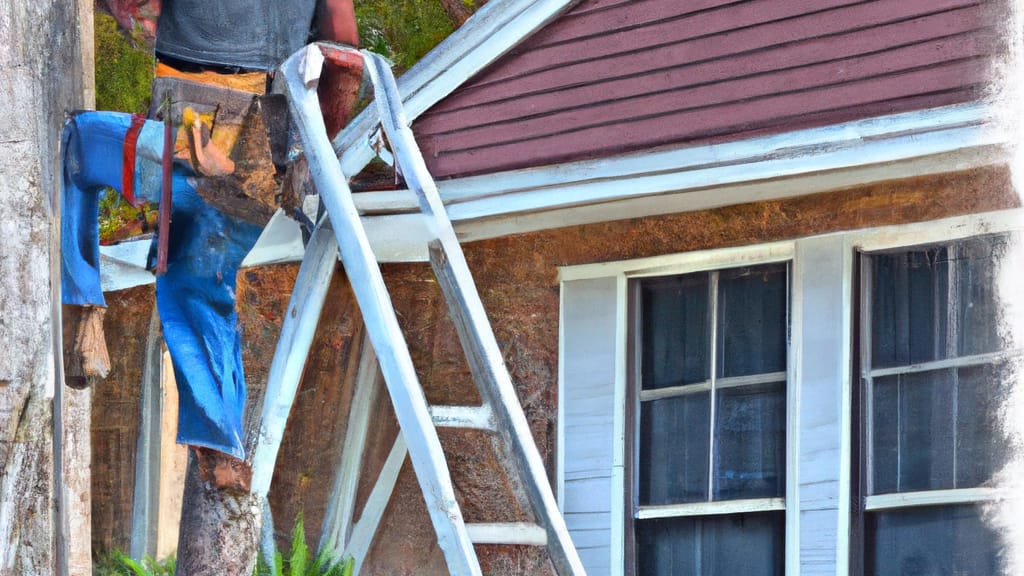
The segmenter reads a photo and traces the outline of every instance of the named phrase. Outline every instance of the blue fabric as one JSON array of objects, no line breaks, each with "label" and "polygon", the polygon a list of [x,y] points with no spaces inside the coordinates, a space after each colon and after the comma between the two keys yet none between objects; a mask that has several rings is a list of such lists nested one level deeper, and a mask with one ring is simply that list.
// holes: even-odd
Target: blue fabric
[{"label": "blue fabric", "polygon": [[[223,214],[206,203],[190,183],[191,171],[175,164],[167,273],[157,278],[157,304],[165,340],[171,355],[179,392],[178,442],[212,448],[244,459],[242,419],[246,395],[237,317],[234,308],[235,278],[238,267],[258,237],[261,228]],[[100,284],[98,250],[98,201],[105,185],[120,191],[123,139],[130,123],[130,115],[110,112],[84,112],[75,115],[64,128],[64,182],[62,214],[62,286],[64,303],[104,305]],[[154,201],[159,195],[159,154],[163,125],[149,120],[140,133],[136,166],[136,196]]]}]

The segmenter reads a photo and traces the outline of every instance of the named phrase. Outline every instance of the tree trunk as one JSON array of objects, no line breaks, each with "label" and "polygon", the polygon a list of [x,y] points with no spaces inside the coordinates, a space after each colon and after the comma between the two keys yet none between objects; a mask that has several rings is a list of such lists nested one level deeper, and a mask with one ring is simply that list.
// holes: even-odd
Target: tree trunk
[{"label": "tree trunk", "polygon": [[0,406],[0,574],[45,575],[64,572],[67,561],[59,531],[65,524],[56,511],[54,432],[54,396],[59,384],[59,278],[57,201],[60,183],[59,142],[65,112],[82,106],[82,53],[79,34],[79,3],[75,0],[39,0],[31,2],[3,2],[0,6],[0,135],[4,150],[0,157],[0,180],[5,184],[0,196]]},{"label": "tree trunk", "polygon": [[176,574],[188,576],[248,576],[252,574],[256,558],[256,548],[259,534],[261,506],[257,498],[246,490],[220,489],[200,478],[199,467],[194,451],[190,450],[188,469],[185,484],[176,568]]}]

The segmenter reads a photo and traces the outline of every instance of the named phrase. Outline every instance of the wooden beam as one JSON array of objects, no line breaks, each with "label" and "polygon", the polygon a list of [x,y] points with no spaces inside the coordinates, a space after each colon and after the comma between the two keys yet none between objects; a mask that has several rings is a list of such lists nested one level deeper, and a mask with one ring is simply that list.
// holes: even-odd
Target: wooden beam
[{"label": "wooden beam", "polygon": [[253,459],[252,493],[264,498],[269,490],[282,437],[313,339],[334,269],[338,251],[329,222],[325,217],[313,232],[291,296],[269,373],[260,423],[260,431]]},{"label": "wooden beam", "polygon": [[[402,76],[399,88],[413,119],[445,97],[471,77],[504,54],[525,38],[552,20],[571,4],[573,0],[492,0],[481,8],[462,26],[435,48],[426,54],[415,66]],[[334,140],[333,147],[342,162],[343,171],[347,174],[357,174],[373,159],[372,136],[379,121],[376,108],[371,106],[358,115]]]},{"label": "wooden beam", "polygon": [[340,465],[336,475],[324,519],[319,549],[340,552],[347,548],[352,527],[358,484],[372,411],[379,388],[380,375],[372,345],[367,334],[364,339],[351,407],[342,452]]},{"label": "wooden beam", "polygon": [[518,522],[508,523],[472,523],[467,526],[474,544],[508,544],[532,546],[545,546],[547,542],[547,531],[542,527],[532,523]]},{"label": "wooden beam", "polygon": [[358,576],[368,553],[372,541],[391,497],[407,452],[407,447],[402,433],[400,430],[398,435],[369,496],[358,521],[352,530],[351,537],[344,552],[344,556],[352,556],[354,560],[354,567],[353,576]]},{"label": "wooden beam", "polygon": [[435,425],[441,427],[477,429],[491,431],[495,430],[493,413],[489,406],[431,406],[430,411]]},{"label": "wooden beam", "polygon": [[160,497],[161,426],[163,399],[161,391],[163,342],[158,313],[154,306],[150,319],[142,378],[140,385],[141,391],[139,432],[136,447],[136,460],[131,523],[131,535],[129,553],[132,558],[140,561],[145,555],[156,556],[157,519]]},{"label": "wooden beam", "polygon": [[188,460],[188,447],[176,442],[178,422],[178,392],[169,351],[163,348],[161,365],[160,388],[162,399],[160,422],[160,438],[159,477],[158,486],[159,502],[156,512],[156,536],[154,557],[161,560],[174,554],[178,546],[184,489]]}]

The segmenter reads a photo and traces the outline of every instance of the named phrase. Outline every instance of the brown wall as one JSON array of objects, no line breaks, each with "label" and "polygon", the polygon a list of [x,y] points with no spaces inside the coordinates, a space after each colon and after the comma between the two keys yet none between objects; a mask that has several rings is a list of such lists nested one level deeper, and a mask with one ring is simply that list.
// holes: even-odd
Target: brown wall
[{"label": "brown wall", "polygon": [[714,142],[970,101],[977,97],[988,76],[989,57],[1000,50],[996,30],[1004,0],[762,0],[756,2],[652,0],[585,0],[458,89],[418,119],[414,127],[432,173],[439,177],[482,173],[648,149],[652,147]]},{"label": "brown wall", "polygon": [[[557,393],[559,294],[557,267],[773,241],[849,229],[919,221],[1017,206],[1006,169],[990,168],[964,173],[918,178],[788,200],[757,203],[684,214],[573,227],[465,244],[464,249],[535,437],[550,472],[554,470]],[[409,337],[415,362],[430,402],[471,402],[476,396],[437,287],[427,266],[410,264],[385,266],[385,273],[401,322]],[[371,554],[367,575],[444,574],[443,562],[411,469],[407,463]],[[454,438],[442,435],[460,502],[468,520],[509,521],[509,490],[501,486],[492,450],[470,438]],[[529,548],[478,547],[485,574],[522,576],[546,573],[544,556]]]},{"label": "brown wall", "polygon": [[92,538],[94,554],[103,554],[115,549],[127,552],[130,544],[137,443],[140,426],[140,411],[141,389],[151,317],[155,304],[155,289],[152,285],[133,288],[106,295],[108,307],[104,322],[111,368],[107,378],[96,382],[93,391],[92,416]]},{"label": "brown wall", "polygon": [[[554,470],[557,399],[559,291],[556,267],[757,243],[863,227],[920,221],[1018,206],[1005,168],[986,168],[970,172],[911,179],[793,199],[727,207],[707,211],[573,227],[470,243],[464,248],[536,440],[550,472]],[[270,496],[280,537],[286,535],[298,510],[305,513],[308,541],[315,546],[343,439],[362,330],[351,291],[339,272],[328,296],[328,307],[289,423]],[[384,271],[400,321],[408,337],[413,359],[430,402],[442,404],[479,401],[438,288],[426,264],[386,265]],[[364,572],[391,576],[447,573],[415,477],[407,460]],[[521,515],[511,488],[504,481],[489,439],[474,432],[444,432],[442,436],[460,504],[468,521],[517,520]],[[252,387],[261,389],[276,339],[276,333],[297,265],[243,271],[239,277],[239,313],[243,328],[246,368]],[[486,574],[523,576],[547,573],[545,554],[531,547],[477,547]],[[360,481],[360,501],[364,500],[397,431],[386,394],[382,394],[372,421],[367,469]],[[110,460],[129,461],[124,453]]]}]

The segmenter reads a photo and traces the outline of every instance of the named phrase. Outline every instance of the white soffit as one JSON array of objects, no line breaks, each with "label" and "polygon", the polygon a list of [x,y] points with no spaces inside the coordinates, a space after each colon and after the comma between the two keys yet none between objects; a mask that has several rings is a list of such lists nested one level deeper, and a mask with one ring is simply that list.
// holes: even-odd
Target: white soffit
[{"label": "white soffit", "polygon": [[[995,126],[987,105],[975,103],[891,115],[727,143],[657,151],[441,181],[437,184],[461,239],[466,241],[565,226],[705,209],[734,204],[797,196],[887,180],[961,170],[1005,161],[1006,133]],[[356,203],[365,214],[383,214],[400,210],[416,211],[415,199],[409,191],[357,193]]]}]

